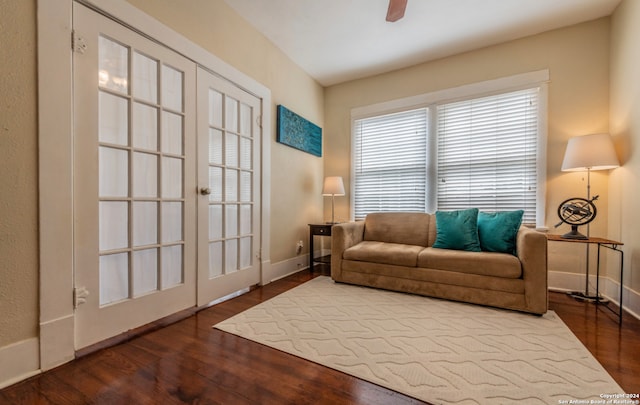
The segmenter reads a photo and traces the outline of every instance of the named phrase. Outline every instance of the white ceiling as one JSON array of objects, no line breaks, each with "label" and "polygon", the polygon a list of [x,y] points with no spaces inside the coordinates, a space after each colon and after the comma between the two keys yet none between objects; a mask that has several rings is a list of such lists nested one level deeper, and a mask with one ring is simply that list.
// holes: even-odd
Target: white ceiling
[{"label": "white ceiling", "polygon": [[275,44],[297,64],[320,83],[325,86],[393,70],[435,59],[610,15],[621,0],[409,0],[404,18],[394,23],[385,22],[388,0],[224,0],[234,9]]}]

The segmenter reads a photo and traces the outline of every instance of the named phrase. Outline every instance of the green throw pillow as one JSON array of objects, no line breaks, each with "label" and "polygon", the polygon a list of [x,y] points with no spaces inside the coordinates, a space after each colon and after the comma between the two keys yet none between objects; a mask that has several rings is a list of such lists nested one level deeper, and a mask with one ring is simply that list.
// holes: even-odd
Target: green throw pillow
[{"label": "green throw pillow", "polygon": [[493,213],[481,212],[478,215],[478,233],[481,249],[485,251],[516,254],[516,237],[522,222],[523,214],[523,210],[498,212]]},{"label": "green throw pillow", "polygon": [[478,214],[478,208],[453,211],[436,211],[436,230],[437,228],[436,240],[433,245],[434,248],[474,251],[481,252],[481,247],[478,238],[477,218]]}]

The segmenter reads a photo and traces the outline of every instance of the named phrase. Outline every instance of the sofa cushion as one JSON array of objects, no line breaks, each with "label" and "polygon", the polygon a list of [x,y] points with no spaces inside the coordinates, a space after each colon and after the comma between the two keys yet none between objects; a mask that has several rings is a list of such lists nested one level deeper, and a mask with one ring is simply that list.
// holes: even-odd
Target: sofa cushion
[{"label": "sofa cushion", "polygon": [[477,207],[471,209],[452,211],[437,211],[435,215],[437,232],[436,239],[433,245],[434,248],[462,250],[478,252],[481,251],[478,235],[477,223],[478,211]]},{"label": "sofa cushion", "polygon": [[522,274],[521,264],[518,258],[510,254],[487,252],[476,252],[460,251],[432,248],[425,248],[418,254],[418,267],[441,270],[445,270],[465,273],[508,278],[520,278]]},{"label": "sofa cushion", "polygon": [[363,240],[368,241],[377,241],[422,246],[424,247],[429,246],[429,238],[431,227],[435,231],[432,214],[423,213],[409,213],[395,212],[393,213],[372,213],[367,215],[365,219],[365,227]]},{"label": "sofa cushion", "polygon": [[371,285],[373,280],[384,278],[386,282],[380,287],[395,290],[415,292],[420,294],[425,293],[429,296],[429,291],[421,291],[425,283],[438,285],[437,289],[442,292],[455,286],[470,288],[475,290],[498,291],[516,294],[523,294],[525,290],[524,285],[524,280],[519,279],[495,277],[444,270],[415,267],[394,266],[394,265],[344,260],[343,265],[343,271],[350,273],[350,278],[359,277],[367,281],[363,285]]},{"label": "sofa cushion", "polygon": [[481,248],[484,251],[516,254],[516,237],[522,221],[524,210],[518,210],[516,211],[494,212],[493,213],[483,212],[479,212],[477,221],[478,227],[478,235]]},{"label": "sofa cushion", "polygon": [[368,262],[384,264],[391,264],[401,266],[415,267],[417,263],[418,254],[425,248],[421,246],[372,241],[364,241],[345,250],[343,254],[343,259],[348,260]]}]

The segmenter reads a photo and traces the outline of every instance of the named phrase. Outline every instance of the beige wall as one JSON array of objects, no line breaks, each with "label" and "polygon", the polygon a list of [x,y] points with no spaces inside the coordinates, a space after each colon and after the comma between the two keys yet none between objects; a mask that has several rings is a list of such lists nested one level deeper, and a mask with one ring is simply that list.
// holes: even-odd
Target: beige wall
[{"label": "beige wall", "polygon": [[38,314],[38,246],[37,129],[36,46],[36,11],[35,0],[24,1],[0,0],[0,81],[0,278],[0,346],[37,336]]},{"label": "beige wall", "polygon": [[611,43],[611,79],[610,108],[611,131],[622,166],[612,171],[610,182],[609,229],[610,237],[625,243],[623,249],[625,253],[625,285],[636,291],[640,291],[640,123],[640,48],[637,43],[640,36],[640,3],[636,0],[624,0],[612,16]]},{"label": "beige wall", "polygon": [[[281,104],[318,125],[324,128],[323,88],[262,35],[255,30],[222,0],[126,0],[236,68],[271,89],[273,104],[271,110],[273,127],[271,145],[271,262],[276,263],[296,255],[296,242],[301,239],[306,242],[308,233],[307,223],[322,220],[322,199],[321,192],[323,173],[322,159],[275,142],[276,105]],[[305,253],[308,248],[305,243]]]},{"label": "beige wall", "polygon": [[[567,140],[573,136],[607,131],[609,126],[609,18],[598,20],[544,33],[380,75],[329,87],[325,92],[325,121],[327,134],[325,164],[325,173],[344,176],[347,191],[350,186],[350,112],[352,108],[426,93],[458,86],[547,68],[550,74],[548,116],[546,225],[555,233],[563,233],[568,230],[566,225],[553,229],[558,220],[556,211],[559,203],[569,197],[586,196],[586,180],[582,173],[562,173],[560,169]],[[596,206],[607,212],[608,175],[596,172],[592,177],[592,192],[602,195]],[[569,263],[550,260],[550,270],[584,272],[579,263],[580,250]],[[593,235],[605,235],[607,230],[607,215],[600,215],[590,228]],[[350,195],[336,200],[336,216],[348,219]],[[558,250],[566,247],[551,247]]]}]

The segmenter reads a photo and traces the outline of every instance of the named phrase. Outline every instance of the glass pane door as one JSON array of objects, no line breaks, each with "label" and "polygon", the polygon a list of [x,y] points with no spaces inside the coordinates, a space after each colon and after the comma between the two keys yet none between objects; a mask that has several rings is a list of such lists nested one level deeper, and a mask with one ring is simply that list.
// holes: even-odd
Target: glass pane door
[{"label": "glass pane door", "polygon": [[77,265],[76,286],[88,288],[90,294],[86,303],[77,307],[77,334],[80,347],[154,320],[195,304],[195,139],[194,133],[195,119],[195,65],[182,57],[77,4],[74,8],[75,30],[87,40],[87,51],[74,54],[76,168],[76,249]]},{"label": "glass pane door", "polygon": [[199,267],[198,304],[202,305],[228,294],[259,282],[259,248],[260,244],[259,219],[259,155],[260,129],[256,122],[260,111],[260,99],[199,68],[198,73],[198,141],[199,161],[206,163],[199,166],[199,178],[209,194],[199,200],[199,217],[208,219],[199,234]]},{"label": "glass pane door", "polygon": [[99,206],[100,250],[100,306],[171,288],[183,282],[183,252],[184,194],[183,185],[185,156],[183,151],[184,135],[183,72],[101,34],[98,41],[98,72]]}]

